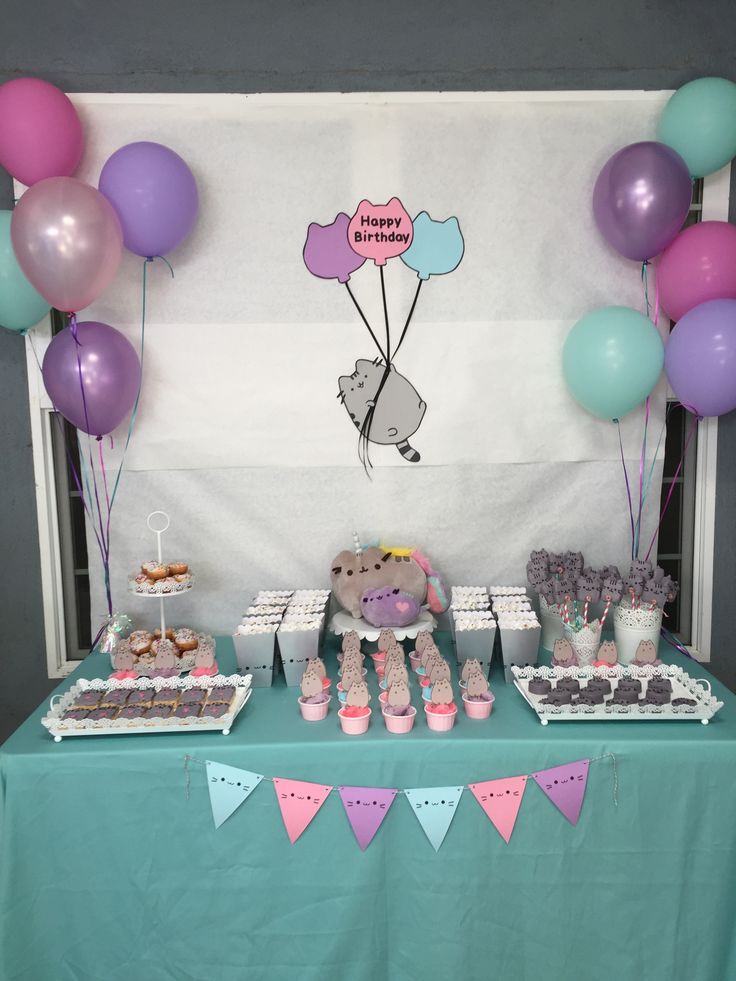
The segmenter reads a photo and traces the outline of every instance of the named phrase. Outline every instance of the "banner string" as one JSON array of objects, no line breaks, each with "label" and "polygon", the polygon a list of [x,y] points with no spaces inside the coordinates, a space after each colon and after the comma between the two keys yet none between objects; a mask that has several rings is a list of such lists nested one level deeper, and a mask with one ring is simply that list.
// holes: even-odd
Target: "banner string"
[{"label": "banner string", "polygon": [[631,555],[632,561],[635,557],[634,553],[635,533],[633,511],[633,505],[630,486],[623,447],[620,423],[619,419],[612,420],[617,426],[622,466],[624,475],[630,519],[631,531]]},{"label": "banner string", "polygon": [[[614,753],[607,752],[595,757],[589,758],[588,762],[591,763],[607,759],[611,760],[613,768],[613,803],[618,808],[618,788],[619,784],[618,779],[617,762]],[[201,759],[190,754],[185,754],[184,759],[185,783],[185,790],[186,800],[190,801],[191,779],[191,773],[189,767],[190,762],[202,766],[206,766],[208,761]],[[264,780],[273,783],[275,778],[258,774]],[[397,790],[397,794],[406,795],[406,789],[390,788]],[[469,785],[463,785],[463,792],[469,789]],[[549,769],[548,766],[543,769]]]}]

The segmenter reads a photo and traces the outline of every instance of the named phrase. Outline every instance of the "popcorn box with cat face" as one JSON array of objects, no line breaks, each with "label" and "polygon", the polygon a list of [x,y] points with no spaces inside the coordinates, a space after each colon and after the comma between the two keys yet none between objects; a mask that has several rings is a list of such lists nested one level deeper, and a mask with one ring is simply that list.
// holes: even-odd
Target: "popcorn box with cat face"
[{"label": "popcorn box with cat face", "polygon": [[276,646],[275,630],[270,632],[245,634],[233,634],[233,641],[238,667],[242,673],[252,675],[252,687],[271,687],[274,675]]},{"label": "popcorn box with cat face", "polygon": [[298,686],[307,664],[308,660],[318,657],[320,653],[321,621],[307,621],[316,624],[308,629],[291,629],[287,630],[279,629],[276,635],[278,648],[283,668],[287,686],[292,687]]},{"label": "popcorn box with cat face", "polygon": [[538,657],[541,640],[541,624],[537,621],[520,615],[518,619],[509,619],[504,622],[499,618],[499,633],[501,650],[504,666],[504,675],[507,683],[513,683],[514,679],[511,670],[512,666],[524,667],[528,665],[533,666],[538,663]]},{"label": "popcorn box with cat face", "polygon": [[[464,629],[465,621],[461,618],[456,620],[455,639],[455,644],[457,660],[461,664],[470,659],[476,658],[489,664],[492,657],[496,632],[496,626],[494,621],[485,621],[479,620],[469,621],[469,629]],[[474,629],[477,623],[479,629]]]}]

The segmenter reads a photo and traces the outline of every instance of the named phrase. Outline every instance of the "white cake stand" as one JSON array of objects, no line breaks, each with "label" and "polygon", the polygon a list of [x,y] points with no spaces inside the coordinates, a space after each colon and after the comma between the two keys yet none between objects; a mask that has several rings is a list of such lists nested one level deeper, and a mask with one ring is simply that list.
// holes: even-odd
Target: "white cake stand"
[{"label": "white cake stand", "polygon": [[[362,618],[354,618],[348,611],[342,610],[334,615],[330,623],[330,629],[336,635],[341,636],[350,631],[355,631],[361,640],[377,641],[383,628],[373,626]],[[430,612],[423,609],[413,623],[403,627],[389,627],[394,633],[397,640],[402,641],[408,639],[415,640],[418,633],[422,631],[432,632],[438,624]]]}]

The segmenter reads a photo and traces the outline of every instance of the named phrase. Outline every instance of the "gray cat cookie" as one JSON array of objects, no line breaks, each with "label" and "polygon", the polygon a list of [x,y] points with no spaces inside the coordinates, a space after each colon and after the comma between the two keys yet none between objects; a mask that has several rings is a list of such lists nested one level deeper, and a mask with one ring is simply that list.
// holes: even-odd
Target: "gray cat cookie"
[{"label": "gray cat cookie", "polygon": [[353,707],[367,707],[371,699],[366,682],[362,679],[353,683],[347,691],[346,705]]},{"label": "gray cat cookie", "polygon": [[597,655],[597,660],[605,662],[613,667],[617,664],[618,658],[617,650],[615,642],[608,640],[601,642]]},{"label": "gray cat cookie", "polygon": [[372,361],[361,359],[356,362],[354,373],[339,377],[339,397],[357,430],[371,442],[383,445],[395,445],[402,456],[410,462],[418,462],[421,456],[407,441],[418,430],[426,410],[426,404],[408,380],[396,371],[393,365],[387,373],[385,363],[379,359]]},{"label": "gray cat cookie", "polygon": [[461,672],[461,679],[466,682],[472,674],[477,672],[482,673],[480,662],[478,659],[469,659],[464,662]]},{"label": "gray cat cookie", "polygon": [[388,692],[388,705],[395,707],[405,707],[409,705],[411,701],[409,686],[407,681],[399,680],[390,685]]},{"label": "gray cat cookie", "polygon": [[434,704],[449,704],[453,702],[454,698],[451,683],[446,679],[442,679],[433,686],[431,699]]}]

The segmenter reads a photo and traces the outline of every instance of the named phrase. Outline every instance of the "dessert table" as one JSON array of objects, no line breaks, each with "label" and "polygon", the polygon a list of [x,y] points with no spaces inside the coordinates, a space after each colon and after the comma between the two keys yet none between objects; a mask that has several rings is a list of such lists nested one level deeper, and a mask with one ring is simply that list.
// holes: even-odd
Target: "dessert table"
[{"label": "dessert table", "polygon": [[[326,721],[306,724],[298,714],[297,694],[278,678],[272,689],[256,689],[227,737],[214,733],[51,739],[39,722],[48,706],[41,706],[0,749],[0,977],[5,981],[215,981],[379,981],[431,981],[453,977],[600,981],[645,977],[650,981],[721,981],[736,974],[736,698],[713,679],[714,694],[726,704],[707,727],[695,722],[541,723],[495,664],[491,680],[496,699],[489,721],[472,721],[461,712],[451,734],[429,732],[413,685],[419,715],[410,735],[389,736],[379,715],[375,672],[368,670],[374,710],[368,734],[357,738],[341,734],[334,699]],[[288,842],[272,784],[264,780],[220,830],[214,828],[203,766],[190,765],[190,797],[186,799],[185,753],[271,775],[333,784],[402,787],[442,786],[510,776],[605,753],[615,753],[618,805],[613,804],[613,763],[607,758],[591,764],[581,819],[572,827],[536,786],[528,786],[512,839],[507,846],[467,789],[441,850],[435,853],[403,795],[398,796],[373,842],[361,853],[335,791],[294,846]],[[75,677],[107,677],[110,660],[92,654],[58,690],[67,690]],[[230,638],[217,638],[218,661],[224,674],[235,669]],[[707,672],[664,645],[662,655],[699,678]],[[336,681],[336,638],[329,638],[325,655],[329,674]],[[437,634],[442,652],[452,660],[449,634]]]}]

